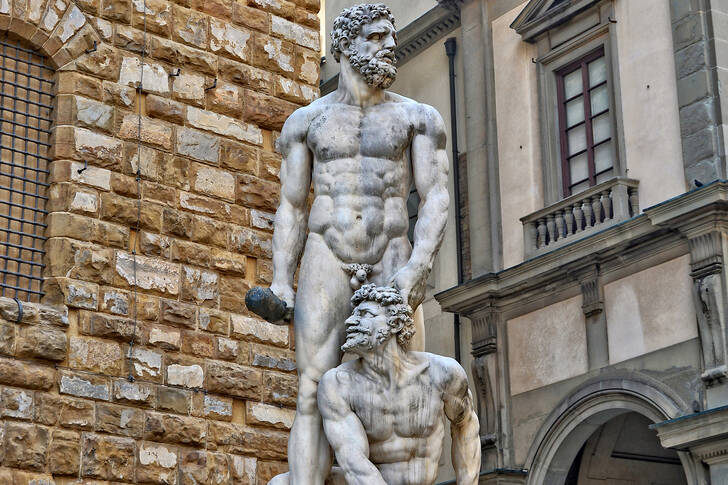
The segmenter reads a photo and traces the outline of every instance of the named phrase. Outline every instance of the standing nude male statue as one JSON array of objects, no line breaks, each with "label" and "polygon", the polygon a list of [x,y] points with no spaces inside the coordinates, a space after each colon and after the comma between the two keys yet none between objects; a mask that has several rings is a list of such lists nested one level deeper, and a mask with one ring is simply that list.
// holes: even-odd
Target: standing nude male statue
[{"label": "standing nude male statue", "polygon": [[[364,4],[345,9],[333,24],[332,53],[341,64],[338,90],[294,112],[285,123],[277,143],[282,155],[280,204],[274,222],[272,293],[293,309],[299,383],[296,416],[289,441],[288,452],[291,485],[322,485],[331,467],[331,455],[317,404],[317,386],[324,373],[340,364],[345,333],[343,323],[351,312],[350,299],[354,290],[368,282],[397,288],[415,310],[423,300],[425,284],[444,233],[448,210],[446,135],[443,120],[434,108],[386,91],[396,76],[395,60],[396,32],[390,10],[382,4]],[[413,182],[421,199],[412,247],[407,236],[409,221],[405,202]],[[297,295],[293,288],[294,275],[302,251]],[[314,189],[314,200],[307,218],[306,209],[311,183]],[[424,348],[424,328],[420,328],[421,339],[415,347]]]}]

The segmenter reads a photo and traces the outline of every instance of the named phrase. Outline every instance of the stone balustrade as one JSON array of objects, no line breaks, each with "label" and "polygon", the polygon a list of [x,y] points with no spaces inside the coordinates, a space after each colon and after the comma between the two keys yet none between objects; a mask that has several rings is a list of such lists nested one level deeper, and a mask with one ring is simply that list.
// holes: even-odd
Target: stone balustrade
[{"label": "stone balustrade", "polygon": [[638,181],[633,179],[618,177],[604,182],[533,213],[521,218],[524,230],[524,251],[526,259],[552,250],[595,233],[603,229],[639,214]]}]

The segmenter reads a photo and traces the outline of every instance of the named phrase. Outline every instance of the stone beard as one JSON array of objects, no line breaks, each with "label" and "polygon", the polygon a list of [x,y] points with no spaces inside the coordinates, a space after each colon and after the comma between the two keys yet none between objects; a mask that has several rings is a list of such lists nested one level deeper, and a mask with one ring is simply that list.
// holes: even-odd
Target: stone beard
[{"label": "stone beard", "polygon": [[378,52],[373,56],[362,55],[357,51],[352,52],[349,58],[349,63],[360,72],[369,86],[385,89],[389,88],[396,79],[397,69],[393,64],[397,58],[392,50],[383,50]]}]

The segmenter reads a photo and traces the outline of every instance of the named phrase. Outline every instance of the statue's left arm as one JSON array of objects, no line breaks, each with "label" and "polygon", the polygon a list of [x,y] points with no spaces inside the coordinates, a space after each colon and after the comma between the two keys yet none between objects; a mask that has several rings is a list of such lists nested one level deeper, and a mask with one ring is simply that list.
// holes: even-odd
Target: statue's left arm
[{"label": "statue's left arm", "polygon": [[452,450],[452,461],[456,476],[456,485],[477,485],[479,476],[481,457],[480,428],[478,418],[473,406],[472,395],[468,387],[467,375],[462,367],[454,361],[448,359],[451,363],[445,372],[448,376],[444,396],[444,411],[451,424]]},{"label": "statue's left arm", "polygon": [[446,151],[446,135],[445,126],[441,116],[434,108],[426,105],[418,105],[418,114],[420,121],[411,145],[411,159],[414,182],[421,201],[418,212],[418,217],[414,231],[414,246],[408,262],[393,277],[393,285],[399,289],[412,308],[416,309],[424,298],[426,282],[433,265],[434,259],[442,241],[448,214],[449,196],[447,184],[448,180],[449,163]]}]

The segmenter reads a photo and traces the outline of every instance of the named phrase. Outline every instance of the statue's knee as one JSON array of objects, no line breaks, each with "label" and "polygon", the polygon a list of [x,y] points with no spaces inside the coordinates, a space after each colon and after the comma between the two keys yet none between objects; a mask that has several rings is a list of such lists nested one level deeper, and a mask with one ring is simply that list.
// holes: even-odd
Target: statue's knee
[{"label": "statue's knee", "polygon": [[318,381],[305,374],[300,375],[297,399],[297,414],[309,415],[315,413],[317,410],[317,395]]}]

